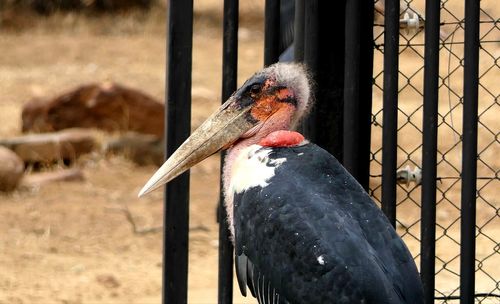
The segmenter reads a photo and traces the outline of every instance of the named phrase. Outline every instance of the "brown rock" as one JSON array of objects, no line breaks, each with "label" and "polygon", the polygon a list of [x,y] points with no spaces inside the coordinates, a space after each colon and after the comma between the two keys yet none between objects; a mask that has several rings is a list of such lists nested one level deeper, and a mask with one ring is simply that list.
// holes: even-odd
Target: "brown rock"
[{"label": "brown rock", "polygon": [[25,104],[22,113],[22,132],[47,132],[69,128],[79,127],[84,128],[96,128],[108,131],[133,131],[141,133],[153,134],[159,137],[163,137],[164,119],[164,105],[151,97],[139,91],[114,84],[105,83],[85,85],[50,100],[43,101],[36,99]]},{"label": "brown rock", "polygon": [[25,163],[50,163],[62,160],[74,160],[83,154],[91,152],[97,146],[95,138],[92,131],[84,129],[69,129],[58,132],[39,134],[32,134],[13,138],[0,141],[0,146],[4,146],[14,151]]},{"label": "brown rock", "polygon": [[24,171],[24,163],[14,152],[7,148],[0,146],[0,191],[10,191],[14,190],[17,186],[23,175]]}]

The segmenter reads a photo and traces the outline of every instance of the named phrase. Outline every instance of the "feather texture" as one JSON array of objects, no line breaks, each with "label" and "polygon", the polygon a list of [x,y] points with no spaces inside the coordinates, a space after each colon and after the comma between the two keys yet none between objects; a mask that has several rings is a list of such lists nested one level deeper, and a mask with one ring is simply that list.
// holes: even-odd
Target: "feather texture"
[{"label": "feather texture", "polygon": [[275,169],[275,174],[264,187],[256,186],[234,195],[235,252],[236,256],[238,281],[242,290],[246,288],[245,283],[261,304],[274,303],[422,303],[422,288],[415,264],[407,248],[381,211],[357,182],[340,164],[334,157],[314,144],[307,144],[302,146],[270,148],[269,161],[284,158],[288,160]]}]

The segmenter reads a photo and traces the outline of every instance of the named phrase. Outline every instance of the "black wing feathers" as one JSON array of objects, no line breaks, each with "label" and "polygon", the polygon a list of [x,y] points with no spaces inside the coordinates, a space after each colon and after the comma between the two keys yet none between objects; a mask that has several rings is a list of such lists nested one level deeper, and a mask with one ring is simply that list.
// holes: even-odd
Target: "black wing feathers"
[{"label": "black wing feathers", "polygon": [[240,290],[243,296],[247,296],[246,287],[248,286],[253,296],[258,299],[259,304],[289,304],[284,298],[280,296],[275,288],[269,280],[255,268],[253,264],[248,260],[245,254],[236,255],[236,271]]},{"label": "black wing feathers", "polygon": [[380,210],[361,187],[330,154],[312,143],[303,146],[290,148],[274,148],[269,158],[286,158],[285,162],[275,169],[275,176],[268,181],[269,186],[252,188],[234,195],[235,241],[238,281],[242,290],[247,284],[253,295],[259,299],[259,303],[354,303],[422,303],[420,282],[414,262],[406,247]]}]

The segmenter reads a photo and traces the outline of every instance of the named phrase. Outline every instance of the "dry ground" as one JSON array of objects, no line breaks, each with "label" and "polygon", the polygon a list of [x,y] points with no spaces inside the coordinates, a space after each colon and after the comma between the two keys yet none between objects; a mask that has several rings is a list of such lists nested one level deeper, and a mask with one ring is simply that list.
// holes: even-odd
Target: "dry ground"
[{"label": "dry ground", "polygon": [[[161,192],[156,192],[144,199],[137,199],[137,192],[155,169],[154,167],[137,167],[121,157],[103,158],[97,153],[83,158],[77,165],[83,168],[87,181],[46,185],[38,189],[21,189],[11,194],[0,196],[0,303],[160,303],[161,281],[161,233],[133,234],[131,226],[119,208],[127,205],[141,227],[161,226],[162,216]],[[35,96],[51,96],[83,83],[110,80],[141,89],[162,101],[164,93],[165,35],[162,12],[156,11],[147,16],[140,15],[96,18],[71,15],[54,17],[36,22],[33,29],[17,32],[0,32],[0,137],[12,137],[20,134],[20,113],[22,104]],[[189,299],[189,303],[215,303],[217,280],[217,226],[215,222],[215,207],[218,195],[218,158],[214,157],[192,169]],[[196,1],[193,70],[193,126],[197,125],[220,104],[221,52],[220,9],[214,0]],[[241,21],[239,75],[240,83],[262,66],[262,36],[261,4],[243,2]],[[499,124],[496,117],[487,118],[489,123],[498,131]],[[402,217],[415,215],[415,209],[400,210]],[[236,303],[254,303],[254,301],[236,296]],[[409,245],[413,252],[418,252],[418,244],[410,239]],[[498,217],[491,233],[500,235]],[[416,97],[406,96],[409,104],[422,102]],[[492,158],[493,165],[498,172],[499,160]],[[438,252],[447,256],[446,247],[439,247]],[[374,142],[380,142],[380,135],[374,134]],[[444,137],[441,142],[453,141],[452,137]],[[449,285],[454,288],[455,281],[451,277]],[[455,191],[451,200],[459,199]],[[497,266],[494,275],[500,277]],[[491,81],[498,81],[498,73]],[[410,143],[413,138],[404,138]],[[235,295],[239,293],[235,284]],[[375,99],[381,100],[376,92]],[[499,205],[498,198],[493,203]]]}]

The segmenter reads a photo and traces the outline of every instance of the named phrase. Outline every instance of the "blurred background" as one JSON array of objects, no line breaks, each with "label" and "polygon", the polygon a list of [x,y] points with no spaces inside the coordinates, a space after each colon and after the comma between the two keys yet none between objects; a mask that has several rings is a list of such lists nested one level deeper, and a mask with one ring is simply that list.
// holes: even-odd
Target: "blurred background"
[{"label": "blurred background", "polygon": [[[22,179],[13,181],[9,172],[9,180],[0,183],[16,184],[15,190],[0,194],[0,303],[161,303],[162,190],[139,200],[137,193],[157,167],[162,158],[163,111],[166,47],[166,0],[1,0],[0,5],[0,142],[20,155],[27,168]],[[191,212],[189,303],[215,303],[217,296],[217,251],[218,229],[215,212],[218,198],[219,158],[215,156],[193,169]],[[221,90],[222,6],[219,0],[197,0],[195,4],[193,71],[193,127],[198,126],[220,103]],[[240,23],[240,82],[263,66],[263,1],[242,1]],[[8,169],[15,170],[17,162],[7,157],[1,160],[0,175]],[[40,131],[51,135],[47,138],[25,138],[25,134],[38,135]],[[135,111],[150,113],[130,120]],[[85,127],[67,131],[68,126]],[[127,105],[135,110],[122,110]],[[33,152],[21,154],[27,149]]]}]

